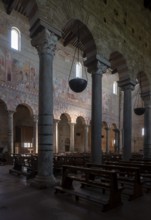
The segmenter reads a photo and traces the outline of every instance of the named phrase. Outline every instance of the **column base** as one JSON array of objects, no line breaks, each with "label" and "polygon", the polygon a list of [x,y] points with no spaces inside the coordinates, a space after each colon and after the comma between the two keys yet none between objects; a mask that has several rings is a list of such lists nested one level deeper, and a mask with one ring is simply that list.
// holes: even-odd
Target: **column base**
[{"label": "column base", "polygon": [[59,181],[56,180],[54,176],[55,175],[47,176],[43,176],[37,175],[35,178],[30,181],[30,186],[40,189],[51,188],[59,184]]}]

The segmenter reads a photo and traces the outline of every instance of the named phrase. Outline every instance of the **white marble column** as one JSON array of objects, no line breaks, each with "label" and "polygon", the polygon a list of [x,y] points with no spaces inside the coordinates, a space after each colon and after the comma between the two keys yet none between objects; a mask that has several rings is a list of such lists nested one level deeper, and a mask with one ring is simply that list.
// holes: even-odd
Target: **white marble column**
[{"label": "white marble column", "polygon": [[38,151],[38,116],[36,115],[34,115],[33,118],[34,125],[33,130],[33,136],[34,134],[33,139],[33,145],[34,151],[37,155]]},{"label": "white marble column", "polygon": [[68,124],[70,125],[70,152],[74,152],[75,138],[74,129],[75,131],[75,124],[73,123]]},{"label": "white marble column", "polygon": [[13,119],[14,111],[8,111],[8,152],[9,154],[13,154],[14,152],[14,127],[13,122],[14,124]]},{"label": "white marble column", "polygon": [[118,84],[120,88],[121,86],[121,88],[124,93],[124,97],[123,114],[123,145],[124,143],[123,150],[123,160],[129,160],[131,158],[131,154],[132,136],[132,90],[134,89],[135,83],[129,79],[125,79],[127,80],[119,81]]},{"label": "white marble column", "polygon": [[102,77],[103,73],[105,73],[109,65],[109,63],[106,59],[99,57],[99,58],[97,61],[97,67],[96,71],[92,73],[92,108],[91,115],[92,121],[91,126],[92,130],[91,135],[91,143],[92,161],[94,163],[101,164],[102,162],[102,133],[101,135],[102,127]]},{"label": "white marble column", "polygon": [[53,173],[53,59],[56,47],[57,40],[57,36],[53,33],[46,29],[44,29],[36,35],[32,40],[32,45],[38,50],[40,66],[39,67],[39,105],[38,128],[38,174],[32,182],[31,184],[36,187],[41,188],[45,188],[56,185],[56,180]]},{"label": "white marble column", "polygon": [[56,120],[55,118],[54,123],[54,152],[57,153],[58,153],[58,126],[59,120]]}]

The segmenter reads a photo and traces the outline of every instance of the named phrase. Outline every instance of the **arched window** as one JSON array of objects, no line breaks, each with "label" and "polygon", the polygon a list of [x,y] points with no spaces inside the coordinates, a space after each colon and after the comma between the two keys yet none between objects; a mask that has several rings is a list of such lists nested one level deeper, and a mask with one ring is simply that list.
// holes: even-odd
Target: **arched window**
[{"label": "arched window", "polygon": [[115,80],[113,83],[113,94],[117,95],[117,82]]},{"label": "arched window", "polygon": [[11,30],[11,48],[12,48],[19,51],[21,50],[21,35],[19,29],[15,27],[12,27]]},{"label": "arched window", "polygon": [[141,132],[143,137],[144,135],[144,128],[143,127]]},{"label": "arched window", "polygon": [[76,77],[81,78],[82,78],[82,66],[80,62],[77,62],[76,65]]}]

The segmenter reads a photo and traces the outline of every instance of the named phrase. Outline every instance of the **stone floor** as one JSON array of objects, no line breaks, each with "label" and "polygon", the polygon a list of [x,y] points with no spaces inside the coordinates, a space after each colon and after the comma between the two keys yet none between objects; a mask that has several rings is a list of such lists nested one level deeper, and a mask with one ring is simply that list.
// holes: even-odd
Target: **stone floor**
[{"label": "stone floor", "polygon": [[151,220],[151,193],[146,193],[141,197],[137,199],[132,201],[128,201],[124,200],[123,205],[119,207],[106,212],[101,212],[100,206],[88,202],[84,200],[77,202],[71,197],[60,194],[55,195],[53,189],[40,190],[30,187],[26,179],[13,175],[9,174],[9,166],[0,166],[0,220],[112,220]]}]

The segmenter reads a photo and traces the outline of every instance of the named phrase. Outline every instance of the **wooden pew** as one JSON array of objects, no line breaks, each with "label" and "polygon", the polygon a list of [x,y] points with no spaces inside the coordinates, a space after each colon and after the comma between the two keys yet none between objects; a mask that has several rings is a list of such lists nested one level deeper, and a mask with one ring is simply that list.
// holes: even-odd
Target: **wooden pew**
[{"label": "wooden pew", "polygon": [[90,158],[89,155],[81,154],[71,154],[67,155],[54,155],[54,172],[56,173],[62,170],[62,166],[65,165],[83,166],[85,166],[85,164],[89,162]]},{"label": "wooden pew", "polygon": [[100,165],[98,164],[88,163],[87,166],[88,167],[101,169],[110,170],[116,171],[118,175],[117,174],[118,183],[121,184],[119,185],[124,187],[124,189],[122,192],[122,194],[127,196],[129,201],[130,201],[143,195],[142,185],[141,180],[140,173],[140,169],[136,167],[128,167],[120,165],[108,165],[104,164]]},{"label": "wooden pew", "polygon": [[[123,188],[118,186],[117,177],[117,173],[114,171],[112,171],[97,169],[83,167],[75,166],[64,165],[63,167],[62,174],[62,181],[60,186],[56,186],[55,189],[55,193],[62,192],[73,195],[75,196],[76,200],[79,200],[79,198],[82,198],[102,205],[102,211],[106,211],[122,204],[121,199],[121,192]],[[85,187],[82,186],[84,185]]]},{"label": "wooden pew", "polygon": [[17,154],[13,155],[13,168],[10,169],[9,172],[11,174],[21,175],[26,176],[27,179],[32,178],[37,174],[38,161],[38,157],[37,156],[29,155],[24,155],[18,154],[16,155]]},{"label": "wooden pew", "polygon": [[144,190],[147,192],[151,190],[151,164],[148,162],[142,162],[134,161],[136,162],[130,161],[122,161],[116,162],[110,161],[106,161],[105,164],[119,165],[129,167],[134,167],[139,168],[140,172],[141,180],[142,181]]}]

